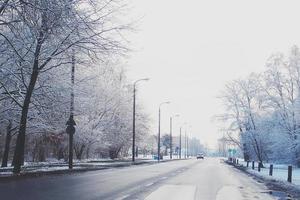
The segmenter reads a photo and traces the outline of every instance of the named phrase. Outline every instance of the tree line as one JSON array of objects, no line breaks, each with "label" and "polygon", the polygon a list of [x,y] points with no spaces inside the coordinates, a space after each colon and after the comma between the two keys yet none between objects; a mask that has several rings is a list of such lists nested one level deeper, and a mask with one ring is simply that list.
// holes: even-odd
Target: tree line
[{"label": "tree line", "polygon": [[256,160],[260,162],[270,161],[280,163],[288,163],[300,166],[300,92],[300,52],[298,46],[293,46],[290,50],[288,57],[281,53],[273,54],[267,61],[265,67],[265,71],[258,73],[252,73],[245,78],[233,80],[226,84],[222,92],[220,97],[226,109],[223,115],[218,116],[222,123],[222,130],[228,142],[233,143],[240,148],[243,152],[245,159],[250,160]]},{"label": "tree line", "polygon": [[[122,66],[124,56],[128,54],[129,48],[125,36],[131,29],[131,25],[123,20],[127,5],[124,0],[98,0],[94,1],[78,0],[5,0],[0,2],[0,146],[0,158],[2,158],[2,167],[6,167],[11,160],[15,172],[19,172],[25,161],[44,161],[48,158],[67,159],[67,147],[66,122],[70,114],[71,72],[72,57],[75,56],[75,106],[74,117],[77,124],[74,145],[74,151],[77,159],[99,157],[105,157],[116,158],[121,155],[126,155],[130,147],[132,119],[132,87]],[[140,141],[149,131],[149,117],[143,110],[141,104],[137,107],[137,140]]]}]

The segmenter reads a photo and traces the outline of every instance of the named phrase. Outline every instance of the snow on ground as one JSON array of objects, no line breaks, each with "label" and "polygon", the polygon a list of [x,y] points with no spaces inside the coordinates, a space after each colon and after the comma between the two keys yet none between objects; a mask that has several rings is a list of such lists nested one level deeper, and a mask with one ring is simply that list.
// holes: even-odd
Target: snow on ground
[{"label": "snow on ground", "polygon": [[227,199],[236,200],[243,199],[243,197],[238,188],[232,185],[226,185],[228,186],[223,186],[218,192],[216,198],[216,200],[222,200]]},{"label": "snow on ground", "polygon": [[[94,169],[100,169],[112,167],[127,166],[131,165],[132,164],[131,160],[131,156],[130,159],[128,156],[128,158],[112,160],[113,159],[98,159],[78,160],[74,160],[73,169],[76,170],[87,169],[85,170]],[[32,173],[37,172],[50,172],[68,170],[68,163],[64,161],[52,160],[48,160],[45,162],[25,162],[23,167],[22,170],[23,173],[28,173],[28,172]],[[136,160],[136,164],[147,163],[152,163],[157,162],[157,160],[153,160],[153,156],[143,157],[145,156],[139,156]],[[0,168],[0,177],[10,176],[13,175],[12,171],[13,167],[3,167],[5,168]],[[170,160],[168,156],[166,156],[161,162]]]},{"label": "snow on ground", "polygon": [[[273,164],[273,176],[269,176],[269,170],[270,164],[268,163],[264,163],[264,167],[266,168],[261,168],[261,170],[259,173],[258,170],[257,163],[255,163],[255,168],[256,169],[252,170],[252,164],[250,161],[247,171],[258,175],[263,176],[267,178],[272,178],[276,180],[283,181],[287,181],[288,173],[288,165],[282,164]],[[292,173],[292,183],[300,186],[300,168],[295,168],[297,167],[293,166]],[[247,166],[247,163],[241,159],[239,159],[239,164],[244,165],[242,166]]]}]

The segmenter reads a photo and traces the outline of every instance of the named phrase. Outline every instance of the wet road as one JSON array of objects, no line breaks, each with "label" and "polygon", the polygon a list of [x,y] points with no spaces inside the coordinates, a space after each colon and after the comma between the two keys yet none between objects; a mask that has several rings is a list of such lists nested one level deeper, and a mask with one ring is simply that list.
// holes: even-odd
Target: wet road
[{"label": "wet road", "polygon": [[262,184],[258,183],[251,178],[235,169],[221,162],[216,158],[207,158],[203,160],[190,160],[176,161],[157,164],[152,165],[136,166],[124,168],[89,172],[66,175],[48,176],[18,180],[13,180],[6,182],[0,182],[0,199],[15,200],[77,200],[100,200],[104,199],[113,200],[118,200],[125,199],[129,200],[138,199],[155,200],[166,199],[175,200],[179,199],[190,200],[199,199],[203,200],[250,199],[259,199],[264,200],[273,199],[270,195],[266,194],[267,188]]}]

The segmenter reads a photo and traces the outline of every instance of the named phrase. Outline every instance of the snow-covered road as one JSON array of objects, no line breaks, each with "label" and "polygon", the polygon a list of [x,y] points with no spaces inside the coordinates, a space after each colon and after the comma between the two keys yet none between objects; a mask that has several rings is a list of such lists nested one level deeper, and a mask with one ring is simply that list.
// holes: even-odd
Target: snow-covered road
[{"label": "snow-covered road", "polygon": [[19,200],[33,200],[37,199],[50,200],[71,199],[86,200],[84,199],[95,200],[109,199],[118,200],[125,199],[129,200],[138,199],[155,200],[166,199],[175,200],[180,199],[188,200],[192,199],[213,200],[257,199],[266,200],[273,198],[266,193],[267,190],[264,185],[258,183],[251,178],[235,169],[221,162],[216,158],[208,158],[203,160],[187,160],[170,162],[144,166],[136,166],[119,169],[115,169],[74,174],[55,176],[47,176],[35,178],[30,178],[0,182],[0,199]]}]

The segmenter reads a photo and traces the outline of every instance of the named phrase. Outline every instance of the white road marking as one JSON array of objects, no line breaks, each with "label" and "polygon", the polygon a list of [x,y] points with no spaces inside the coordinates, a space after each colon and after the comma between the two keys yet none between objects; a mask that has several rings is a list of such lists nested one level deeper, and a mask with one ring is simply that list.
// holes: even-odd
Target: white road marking
[{"label": "white road marking", "polygon": [[123,196],[122,196],[116,199],[117,200],[123,200],[129,197],[131,195],[125,195]]},{"label": "white road marking", "polygon": [[152,182],[146,185],[144,186],[148,187],[154,184],[154,182]]},{"label": "white road marking", "polygon": [[161,200],[165,199],[180,200],[194,200],[196,190],[196,186],[192,185],[163,185],[163,186],[159,188],[150,194],[145,200]]},{"label": "white road marking", "polygon": [[162,180],[167,179],[167,177],[161,177],[163,178],[159,178]]}]

